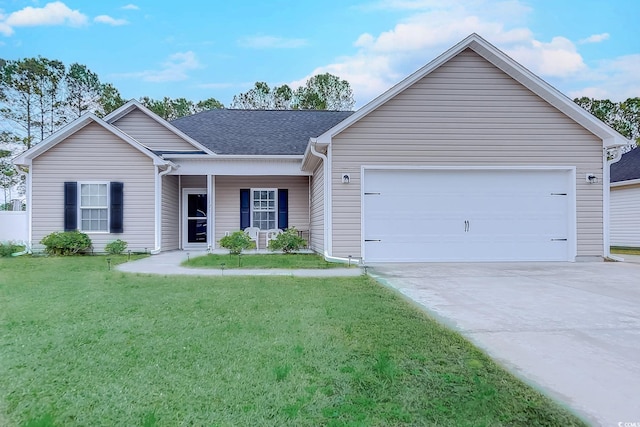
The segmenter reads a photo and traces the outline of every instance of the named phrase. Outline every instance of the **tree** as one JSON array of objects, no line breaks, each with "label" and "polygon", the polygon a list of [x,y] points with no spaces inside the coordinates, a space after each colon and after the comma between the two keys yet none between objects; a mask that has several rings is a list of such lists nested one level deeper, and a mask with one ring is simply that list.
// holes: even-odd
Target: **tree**
[{"label": "tree", "polygon": [[38,108],[38,115],[39,119],[37,123],[39,130],[39,141],[43,140],[55,131],[60,121],[60,115],[57,110],[60,108],[62,88],[61,84],[65,74],[65,67],[62,62],[39,57],[36,61],[37,70],[36,77],[36,92]]},{"label": "tree", "polygon": [[192,101],[185,98],[179,98],[173,99],[169,97],[165,97],[161,100],[156,100],[145,96],[145,97],[140,98],[140,102],[146,107],[162,118],[169,121],[182,117],[194,114],[203,111],[219,108],[224,108],[223,104],[214,98],[210,98],[199,102],[195,105]]},{"label": "tree", "polygon": [[586,97],[573,99],[575,102],[596,117],[629,139],[635,141],[635,145],[631,148],[640,143],[640,98],[630,98],[623,102],[617,103],[607,99],[603,100],[599,100]]},{"label": "tree", "polygon": [[629,98],[620,104],[620,113],[622,117],[628,124],[629,137],[635,140],[637,146],[640,146],[640,97],[636,97],[634,98]]},{"label": "tree", "polygon": [[237,109],[243,109],[274,110],[272,109],[283,110],[290,109],[293,92],[289,86],[285,85],[270,88],[266,82],[256,82],[253,88],[244,93],[234,96],[231,107]]},{"label": "tree", "polygon": [[11,156],[12,152],[10,150],[0,149],[0,186],[3,190],[4,200],[3,206],[7,207],[12,198],[12,189],[16,187],[21,181],[21,177],[14,168],[11,162]]},{"label": "tree", "polygon": [[71,64],[65,77],[67,92],[66,102],[72,119],[79,117],[86,112],[96,112],[99,108],[99,103],[102,93],[102,86],[97,74],[88,69],[85,65],[75,63]]},{"label": "tree", "polygon": [[246,92],[235,96],[231,104],[231,108],[242,109],[273,109],[277,110],[300,109],[333,110],[351,110],[355,103],[352,90],[348,82],[328,73],[324,73],[310,78],[305,84],[294,91],[287,84],[270,88],[266,82],[256,82],[253,88]]},{"label": "tree", "polygon": [[329,73],[325,73],[311,77],[302,87],[296,90],[294,94],[295,100],[293,106],[298,109],[337,110],[351,110],[355,103],[350,85],[346,80],[342,80],[338,77]]},{"label": "tree", "polygon": [[27,148],[31,147],[37,124],[38,115],[36,111],[38,95],[37,75],[40,69],[36,58],[28,58],[23,60],[13,61],[7,61],[0,71],[0,85],[2,89],[2,97],[3,103],[0,109],[0,116],[9,123],[9,129],[3,129],[3,131],[22,135],[22,141]]},{"label": "tree", "polygon": [[222,109],[225,107],[224,106],[221,102],[214,98],[209,98],[198,102],[195,106],[196,112],[200,112],[205,111],[216,109]]},{"label": "tree", "polygon": [[121,96],[119,91],[110,83],[102,84],[100,97],[99,101],[100,109],[97,113],[100,117],[104,117],[120,107],[127,102]]}]

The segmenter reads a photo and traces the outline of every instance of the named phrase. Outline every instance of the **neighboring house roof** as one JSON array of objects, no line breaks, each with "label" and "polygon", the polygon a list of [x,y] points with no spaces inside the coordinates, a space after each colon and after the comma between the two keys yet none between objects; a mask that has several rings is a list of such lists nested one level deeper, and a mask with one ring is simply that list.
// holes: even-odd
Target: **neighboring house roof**
[{"label": "neighboring house roof", "polygon": [[[325,145],[330,144],[332,138],[388,101],[459,54],[466,49],[471,49],[566,115],[589,131],[603,140],[603,146],[613,147],[626,145],[630,142],[623,136],[589,113],[566,96],[531,72],[477,34],[473,33],[432,61],[409,76],[361,108],[353,115],[325,132],[317,138],[317,143]],[[304,155],[308,156],[309,148]]]},{"label": "neighboring house roof", "polygon": [[316,137],[351,115],[353,111],[295,110],[250,110],[216,109],[173,120],[170,124],[217,154],[228,155],[303,155],[307,146],[309,138]]},{"label": "neighboring house roof", "polygon": [[640,148],[636,148],[622,155],[619,161],[618,161],[610,165],[610,183],[625,181],[640,179]]},{"label": "neighboring house roof", "polygon": [[13,159],[13,163],[19,165],[29,165],[33,159],[45,152],[70,136],[74,134],[88,125],[94,123],[116,136],[153,160],[154,164],[160,166],[172,163],[161,158],[136,140],[116,127],[107,123],[93,114],[89,113],[81,116],[38,144],[25,151]]}]

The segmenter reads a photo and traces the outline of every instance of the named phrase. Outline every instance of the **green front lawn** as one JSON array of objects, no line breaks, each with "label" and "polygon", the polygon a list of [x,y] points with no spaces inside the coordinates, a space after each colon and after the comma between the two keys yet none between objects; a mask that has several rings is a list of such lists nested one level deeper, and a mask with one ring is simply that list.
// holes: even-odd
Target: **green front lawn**
[{"label": "green front lawn", "polygon": [[[365,276],[350,278],[236,277],[170,277],[127,274],[107,269],[105,257],[62,258],[1,258],[0,268],[0,425],[23,426],[313,426],[567,426],[584,424],[556,404],[508,374],[460,336],[444,328],[391,291]],[[125,258],[111,257],[118,263]]]},{"label": "green front lawn", "polygon": [[[241,256],[224,254],[210,254],[190,259],[182,263],[183,266],[201,268],[210,268],[221,269],[223,264],[225,269],[247,268],[252,269],[313,269],[342,268],[347,267],[347,264],[334,263],[326,262],[322,256],[315,254],[242,254]],[[353,261],[352,268],[356,265],[358,261]]]},{"label": "green front lawn", "polygon": [[624,247],[619,247],[613,246],[610,248],[611,252],[611,253],[618,254],[639,255],[640,255],[640,248]]}]

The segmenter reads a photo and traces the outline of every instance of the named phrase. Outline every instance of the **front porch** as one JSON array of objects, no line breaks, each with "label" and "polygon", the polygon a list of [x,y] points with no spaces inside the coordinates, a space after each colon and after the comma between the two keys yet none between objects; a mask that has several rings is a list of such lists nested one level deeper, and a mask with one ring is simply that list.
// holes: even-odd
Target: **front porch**
[{"label": "front porch", "polygon": [[289,175],[179,175],[180,169],[174,174],[168,174],[162,177],[161,186],[161,237],[162,251],[181,249],[187,251],[219,253],[227,253],[219,245],[219,240],[227,234],[251,226],[260,227],[258,248],[251,253],[267,253],[266,230],[276,228],[283,229],[293,227],[300,231],[305,239],[309,239],[310,221],[309,194],[310,176],[304,175],[293,176]]}]

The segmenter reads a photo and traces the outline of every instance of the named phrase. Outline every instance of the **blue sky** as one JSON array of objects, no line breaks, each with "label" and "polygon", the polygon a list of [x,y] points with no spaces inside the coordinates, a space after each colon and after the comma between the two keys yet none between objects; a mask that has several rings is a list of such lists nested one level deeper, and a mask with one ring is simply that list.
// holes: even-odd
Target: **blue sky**
[{"label": "blue sky", "polygon": [[126,99],[142,97],[185,97],[196,101],[212,97],[228,105],[235,94],[248,90],[257,81],[265,81],[271,85],[288,84],[295,88],[312,75],[328,71],[350,81],[358,108],[471,33],[476,32],[570,97],[588,96],[618,101],[640,95],[640,0],[324,0],[320,2],[303,0],[195,0],[177,1],[149,0],[99,1],[77,0],[48,1],[0,0],[0,58],[13,59],[37,56],[85,64],[105,82],[113,83]]}]

